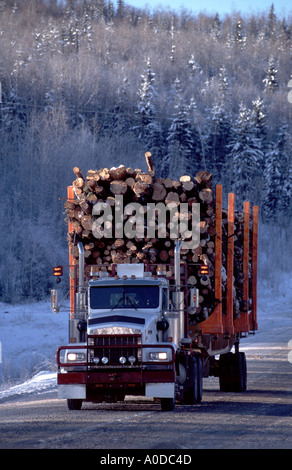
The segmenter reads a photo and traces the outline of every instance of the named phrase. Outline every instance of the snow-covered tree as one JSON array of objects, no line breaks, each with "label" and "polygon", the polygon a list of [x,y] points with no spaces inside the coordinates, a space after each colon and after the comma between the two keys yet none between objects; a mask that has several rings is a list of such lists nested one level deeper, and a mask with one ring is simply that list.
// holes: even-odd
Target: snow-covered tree
[{"label": "snow-covered tree", "polygon": [[273,2],[270,8],[267,20],[266,29],[265,33],[266,37],[270,39],[274,39],[276,38],[277,30],[277,20],[274,6]]},{"label": "snow-covered tree", "polygon": [[218,13],[216,13],[212,26],[211,33],[211,37],[217,40],[220,40],[222,37],[222,21],[221,21]]},{"label": "snow-covered tree", "polygon": [[269,60],[267,75],[266,76],[263,80],[265,92],[275,93],[278,89],[279,87],[278,76],[277,78],[278,71],[276,67],[276,63],[274,58],[272,55]]},{"label": "snow-covered tree", "polygon": [[233,134],[229,145],[230,151],[228,156],[231,173],[231,186],[237,196],[237,200],[241,202],[245,199],[256,203],[257,195],[257,188],[255,188],[253,182],[256,175],[259,174],[259,162],[263,159],[263,154],[261,149],[260,140],[255,133],[252,121],[252,112],[241,102],[238,116],[235,122],[232,132]]},{"label": "snow-covered tree", "polygon": [[280,202],[282,198],[283,194],[283,188],[281,170],[281,156],[279,155],[279,151],[278,146],[276,142],[272,142],[266,156],[265,173],[264,200],[263,208],[263,212],[267,221],[276,221],[279,216],[279,210]]},{"label": "snow-covered tree", "polygon": [[230,113],[226,111],[224,103],[215,103],[210,111],[210,115],[208,119],[207,152],[207,165],[213,173],[215,180],[224,182],[226,174],[226,156],[228,153],[228,146],[230,141],[231,127],[231,118]]},{"label": "snow-covered tree", "polygon": [[155,78],[155,74],[152,70],[151,62],[150,58],[147,58],[146,68],[145,72],[141,76],[142,80],[138,94],[138,101],[137,110],[135,113],[136,120],[137,122],[134,128],[138,135],[138,139],[145,141],[148,133],[149,126],[154,118],[155,111],[154,104],[155,90],[154,86]]},{"label": "snow-covered tree", "polygon": [[274,139],[269,145],[269,149],[266,156],[265,169],[264,175],[265,179],[264,196],[264,214],[267,221],[275,221],[281,219],[283,225],[287,225],[287,222],[291,219],[292,211],[291,206],[292,184],[292,164],[290,136],[288,130],[288,126],[284,124],[280,126],[280,127]]},{"label": "snow-covered tree", "polygon": [[221,67],[219,74],[219,82],[218,86],[219,90],[218,96],[208,115],[206,120],[207,124],[207,165],[213,173],[215,180],[225,182],[226,170],[226,156],[228,153],[228,146],[230,141],[232,121],[232,118],[230,110],[231,106],[230,101],[230,92],[229,81],[227,76],[225,67]]},{"label": "snow-covered tree", "polygon": [[155,88],[155,74],[152,70],[151,61],[149,57],[147,60],[145,73],[141,75],[142,80],[138,95],[138,108],[135,114],[136,118],[136,124],[133,129],[136,131],[139,139],[143,142],[145,151],[150,151],[157,162],[159,167],[163,154],[163,142],[161,125],[157,117],[156,106],[156,102],[157,94]]},{"label": "snow-covered tree", "polygon": [[198,75],[202,74],[202,70],[200,66],[197,62],[194,55],[192,54],[188,62],[188,67],[190,71],[190,74],[192,78],[196,77]]},{"label": "snow-covered tree", "polygon": [[257,99],[252,102],[253,107],[252,108],[252,114],[251,116],[255,131],[257,137],[261,138],[263,142],[266,138],[267,134],[267,119],[265,107],[263,100],[259,97]]},{"label": "snow-covered tree", "polygon": [[195,158],[193,134],[189,114],[189,108],[186,103],[183,94],[180,80],[177,78],[174,83],[173,87],[174,107],[174,111],[168,133],[167,142],[168,140],[168,159],[169,173],[174,177],[178,177],[180,174],[193,172],[193,170],[196,164]]},{"label": "snow-covered tree", "polygon": [[247,39],[246,35],[245,34],[243,23],[241,19],[239,18],[238,18],[235,25],[232,38],[232,41],[236,48],[238,48],[242,49],[246,47]]}]

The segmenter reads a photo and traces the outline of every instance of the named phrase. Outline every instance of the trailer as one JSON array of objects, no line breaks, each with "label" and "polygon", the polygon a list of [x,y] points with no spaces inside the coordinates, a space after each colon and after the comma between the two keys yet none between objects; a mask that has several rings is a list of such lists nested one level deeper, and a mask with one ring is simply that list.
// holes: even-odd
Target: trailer
[{"label": "trailer", "polygon": [[[88,263],[84,253],[84,244],[79,241],[76,245],[78,252],[78,263],[69,249],[69,266],[55,266],[54,273],[59,284],[64,270],[68,268],[70,305],[69,324],[69,342],[57,350],[58,382],[58,395],[60,399],[66,399],[70,410],[80,410],[83,402],[110,402],[123,401],[126,395],[151,397],[161,403],[161,410],[172,411],[177,403],[195,405],[202,401],[203,389],[203,377],[218,376],[220,390],[226,392],[244,392],[247,387],[246,355],[240,351],[240,339],[257,331],[257,262],[258,240],[258,207],[254,206],[251,211],[249,202],[243,202],[244,227],[242,257],[243,294],[239,315],[234,315],[234,224],[235,196],[232,192],[228,195],[227,252],[223,254],[226,259],[226,282],[223,292],[222,271],[223,244],[222,223],[222,185],[217,185],[215,192],[215,260],[214,264],[215,306],[209,317],[198,323],[190,322],[190,315],[198,306],[199,291],[194,284],[190,284],[188,262],[181,259],[182,239],[174,240],[174,258],[170,266],[165,265],[165,270],[158,265],[144,263],[99,265]],[[60,312],[59,289],[54,287],[51,291],[51,306],[54,313]],[[73,186],[68,186],[68,200],[73,201],[76,197]],[[209,267],[201,261],[202,274]],[[69,219],[69,232],[73,230]]]}]

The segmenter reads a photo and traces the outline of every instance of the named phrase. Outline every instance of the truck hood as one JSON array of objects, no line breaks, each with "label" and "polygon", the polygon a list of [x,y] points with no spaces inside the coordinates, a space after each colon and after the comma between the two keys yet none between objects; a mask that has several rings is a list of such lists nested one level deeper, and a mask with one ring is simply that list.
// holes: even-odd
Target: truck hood
[{"label": "truck hood", "polygon": [[149,327],[149,325],[157,319],[159,313],[155,312],[138,311],[131,309],[133,310],[113,311],[104,312],[97,316],[91,317],[88,320],[88,334],[100,334],[102,330],[108,330],[110,334],[117,334],[118,331],[131,333],[140,333]]}]

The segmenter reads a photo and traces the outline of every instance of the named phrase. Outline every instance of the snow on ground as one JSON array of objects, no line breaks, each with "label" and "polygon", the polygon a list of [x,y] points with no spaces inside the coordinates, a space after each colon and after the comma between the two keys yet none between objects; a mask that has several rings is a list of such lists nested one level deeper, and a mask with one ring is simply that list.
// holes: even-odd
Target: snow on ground
[{"label": "snow on ground", "polygon": [[49,300],[44,302],[16,305],[11,305],[0,303],[0,341],[1,345],[0,370],[0,399],[6,396],[23,392],[46,389],[56,385],[56,352],[59,346],[67,344],[68,340],[68,311],[57,314],[52,313]]},{"label": "snow on ground", "polygon": [[[45,302],[11,306],[7,304],[0,303],[0,341],[1,345],[0,366],[0,401],[9,397],[30,393],[41,393],[56,390],[56,366],[55,361],[56,351],[59,346],[67,344],[68,336],[68,312],[52,313],[49,300]],[[281,285],[281,291],[275,292],[271,285],[261,285],[259,289],[258,304],[258,330],[255,335],[251,335],[241,340],[241,349],[248,354],[266,354],[267,346],[270,351],[274,350],[280,353],[281,360],[292,362],[292,293],[290,276],[286,276]]]}]

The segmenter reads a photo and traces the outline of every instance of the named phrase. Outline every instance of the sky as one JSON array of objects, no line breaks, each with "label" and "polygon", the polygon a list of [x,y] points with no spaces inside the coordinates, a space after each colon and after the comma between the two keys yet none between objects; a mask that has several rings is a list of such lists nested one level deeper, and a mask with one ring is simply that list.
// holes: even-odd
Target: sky
[{"label": "sky", "polygon": [[139,8],[149,7],[149,9],[161,7],[166,8],[170,7],[171,9],[180,11],[183,8],[190,11],[195,14],[202,12],[209,14],[214,14],[218,12],[219,16],[223,16],[226,14],[230,14],[233,12],[240,12],[244,14],[256,13],[269,11],[269,10],[273,2],[275,9],[275,13],[279,18],[292,15],[292,5],[291,0],[212,0],[205,0],[201,1],[197,0],[125,0],[125,4]]}]

